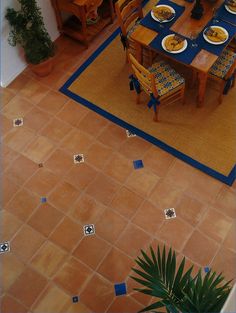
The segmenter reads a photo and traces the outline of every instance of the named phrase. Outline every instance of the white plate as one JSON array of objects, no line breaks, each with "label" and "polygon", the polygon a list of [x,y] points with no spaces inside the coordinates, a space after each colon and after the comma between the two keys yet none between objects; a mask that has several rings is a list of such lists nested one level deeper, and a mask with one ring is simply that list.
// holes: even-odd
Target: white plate
[{"label": "white plate", "polygon": [[186,39],[184,40],[184,44],[183,48],[179,49],[181,50],[175,51],[170,51],[166,49],[165,44],[165,40],[170,37],[173,36],[174,36],[174,34],[170,34],[163,38],[161,44],[163,49],[168,52],[170,53],[177,54],[183,52],[187,47],[188,43]]},{"label": "white plate", "polygon": [[155,16],[153,11],[151,11],[151,14],[152,18],[158,22],[164,23],[165,22],[169,22],[175,18],[175,11],[171,6],[167,5],[158,5],[155,7],[161,7],[159,6],[169,8],[173,14],[174,14],[172,18],[167,20],[160,20]]},{"label": "white plate", "polygon": [[229,36],[229,35],[226,29],[222,27],[213,25],[214,26],[209,26],[212,28],[217,28],[223,30],[227,36],[225,40],[224,41],[216,42],[210,40],[205,34],[205,29],[203,32],[203,36],[206,41],[210,43],[215,45],[219,45],[222,44],[228,40]]},{"label": "white plate", "polygon": [[227,5],[225,5],[225,9],[229,12],[233,14],[236,14],[236,11],[232,11]]}]

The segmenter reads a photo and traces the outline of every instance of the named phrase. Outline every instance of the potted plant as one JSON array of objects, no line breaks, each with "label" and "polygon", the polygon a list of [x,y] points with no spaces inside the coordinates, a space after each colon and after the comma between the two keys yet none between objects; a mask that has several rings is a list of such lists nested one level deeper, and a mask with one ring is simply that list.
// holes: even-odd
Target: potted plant
[{"label": "potted plant", "polygon": [[[231,289],[230,285],[231,281],[225,282],[222,274],[216,275],[215,272],[210,271],[203,275],[199,269],[197,275],[193,276],[192,275],[193,266],[186,271],[185,270],[185,258],[183,258],[181,263],[177,268],[176,263],[176,253],[170,249],[167,255],[165,248],[165,246],[161,252],[159,246],[156,252],[150,247],[150,256],[143,251],[142,252],[142,257],[137,257],[136,262],[140,268],[133,268],[133,271],[139,276],[130,276],[136,281],[144,287],[134,289],[152,297],[158,297],[157,301],[146,307],[139,312],[151,311],[157,313],[163,312],[174,313],[219,313],[225,302],[229,294]],[[165,311],[158,310],[165,307]]]},{"label": "potted plant", "polygon": [[11,29],[8,40],[10,45],[15,46],[18,44],[23,48],[25,54],[25,58],[27,62],[30,66],[33,72],[34,72],[40,76],[44,76],[50,73],[53,67],[52,57],[54,56],[55,51],[55,47],[44,25],[43,18],[41,13],[41,9],[37,5],[36,0],[18,0],[20,5],[20,9],[16,11],[14,8],[8,8],[5,16],[8,21],[10,25]]}]

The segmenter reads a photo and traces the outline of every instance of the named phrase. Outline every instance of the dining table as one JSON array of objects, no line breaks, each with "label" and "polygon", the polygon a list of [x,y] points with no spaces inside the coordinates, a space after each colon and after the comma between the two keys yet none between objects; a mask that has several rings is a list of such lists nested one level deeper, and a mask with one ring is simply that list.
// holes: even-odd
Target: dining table
[{"label": "dining table", "polygon": [[[197,102],[198,106],[203,106],[206,89],[208,74],[212,66],[225,48],[227,47],[236,35],[236,15],[226,10],[225,1],[221,0],[212,1],[210,0],[201,0],[203,11],[203,16],[199,19],[195,19],[190,15],[196,3],[191,0],[159,0],[155,5],[167,5],[174,9],[175,15],[172,20],[164,23],[159,22],[153,18],[152,11],[148,12],[132,33],[131,37],[136,44],[137,57],[140,62],[142,58],[142,49],[144,46],[150,48],[158,54],[166,57],[192,69],[193,73],[197,73],[198,77],[198,87]],[[185,38],[187,45],[186,49],[180,53],[172,53],[163,48],[163,39],[170,34],[174,34]],[[214,25],[221,27],[227,30],[228,34],[227,40],[221,44],[210,44],[204,37],[204,30]]]}]

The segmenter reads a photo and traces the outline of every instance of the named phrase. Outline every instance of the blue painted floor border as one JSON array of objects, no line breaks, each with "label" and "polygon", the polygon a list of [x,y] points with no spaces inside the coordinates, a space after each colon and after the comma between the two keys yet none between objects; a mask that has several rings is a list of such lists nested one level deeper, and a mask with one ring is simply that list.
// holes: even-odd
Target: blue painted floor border
[{"label": "blue painted floor border", "polygon": [[212,169],[197,161],[177,150],[154,137],[133,126],[111,114],[92,103],[76,94],[72,92],[68,89],[75,80],[99,55],[118,35],[120,32],[119,28],[114,31],[114,32],[109,38],[104,41],[101,45],[80,67],[66,82],[59,90],[64,94],[79,103],[80,103],[111,121],[126,129],[130,130],[132,132],[164,150],[179,159],[185,162],[209,175],[230,186],[232,185],[236,177],[236,166],[234,166],[229,175],[226,176]]}]

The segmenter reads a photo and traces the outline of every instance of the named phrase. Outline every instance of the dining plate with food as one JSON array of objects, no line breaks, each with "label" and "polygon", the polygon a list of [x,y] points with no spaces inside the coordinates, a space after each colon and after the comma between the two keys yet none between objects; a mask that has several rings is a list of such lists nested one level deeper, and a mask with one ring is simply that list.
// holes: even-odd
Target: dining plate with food
[{"label": "dining plate with food", "polygon": [[157,5],[152,9],[151,14],[152,18],[157,21],[162,23],[163,22],[168,22],[172,20],[175,16],[175,11],[171,6],[167,5]]},{"label": "dining plate with food", "polygon": [[218,26],[212,26],[208,27],[204,30],[203,35],[204,39],[208,42],[212,44],[213,44],[217,45],[222,44],[228,40],[229,36],[229,35],[226,29],[222,27]]},{"label": "dining plate with food", "polygon": [[188,44],[186,39],[178,35],[174,34],[169,34],[171,35],[168,35],[162,39],[162,43],[161,43],[164,50],[170,53],[174,53],[174,54],[183,52],[187,47]]},{"label": "dining plate with food", "polygon": [[236,0],[227,0],[225,3],[225,9],[229,12],[233,14],[236,14]]}]

